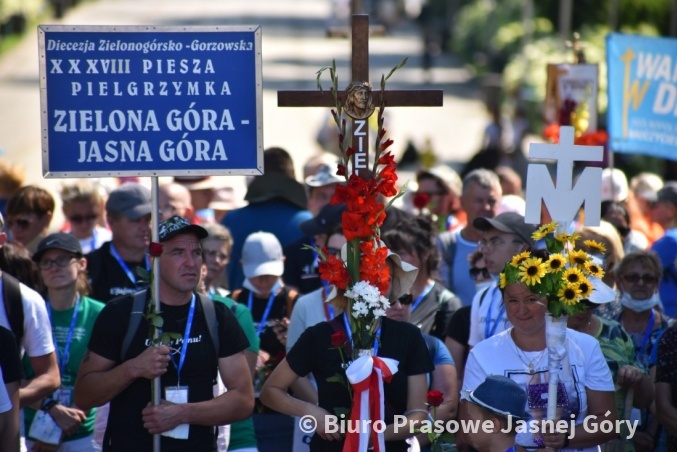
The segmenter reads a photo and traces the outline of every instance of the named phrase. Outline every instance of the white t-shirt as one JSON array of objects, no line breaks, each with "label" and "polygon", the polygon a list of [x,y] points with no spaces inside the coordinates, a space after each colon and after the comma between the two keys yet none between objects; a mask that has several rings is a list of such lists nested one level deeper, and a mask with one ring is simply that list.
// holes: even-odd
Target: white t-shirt
[{"label": "white t-shirt", "polygon": [[82,239],[78,239],[82,249],[82,253],[87,254],[92,251],[99,248],[104,243],[112,240],[112,232],[105,228],[96,225],[93,231],[93,235],[87,238]]},{"label": "white t-shirt", "polygon": [[326,315],[323,298],[324,286],[298,298],[293,308],[287,333],[287,337],[286,348],[288,352],[299,338],[302,333],[309,327],[328,320]]},{"label": "white t-shirt", "polygon": [[472,302],[470,322],[470,331],[468,340],[468,344],[473,347],[485,339],[488,330],[490,337],[508,329],[512,326],[506,316],[501,292],[498,286],[497,282],[493,282],[486,290],[481,290],[475,294]]},{"label": "white t-shirt", "polygon": [[3,379],[2,367],[0,365],[0,413],[4,413],[10,411],[12,408],[12,404]]},{"label": "white t-shirt", "polygon": [[[527,409],[534,419],[544,419],[546,410],[534,405],[545,400],[538,396],[543,393],[547,394],[548,370],[547,350],[535,352],[524,352],[519,350],[512,339],[511,328],[477,344],[470,352],[466,365],[463,386],[463,394],[473,390],[490,375],[503,375],[515,381],[531,395],[527,403]],[[597,340],[591,336],[567,329],[567,348],[571,369],[571,378],[564,382],[568,401],[568,406],[560,418],[570,421],[569,413],[576,414],[576,424],[582,424],[588,412],[586,388],[597,391],[614,391],[612,376]],[[517,433],[516,443],[528,448],[534,448],[535,444],[530,433]],[[598,450],[597,446],[580,449],[563,449],[561,450],[593,452]],[[530,375],[527,362],[534,362],[534,373]],[[531,391],[527,391],[527,385],[541,385],[532,387]]]},{"label": "white t-shirt", "polygon": [[[21,345],[21,351],[22,357],[25,350],[29,357],[37,357],[46,355],[55,351],[52,336],[52,331],[49,318],[44,299],[35,291],[21,283],[20,290],[22,298],[24,315],[24,332]],[[0,302],[0,325],[5,327],[11,330],[4,306],[4,302]],[[0,278],[0,299],[2,292],[2,281]]]}]

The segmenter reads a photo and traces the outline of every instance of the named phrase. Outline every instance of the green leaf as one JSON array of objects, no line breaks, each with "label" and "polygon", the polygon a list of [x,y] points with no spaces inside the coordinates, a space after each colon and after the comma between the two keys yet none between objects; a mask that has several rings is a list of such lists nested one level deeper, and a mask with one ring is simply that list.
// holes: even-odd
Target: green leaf
[{"label": "green leaf", "polygon": [[172,339],[171,335],[175,333],[169,333],[165,332],[160,335],[158,339],[158,342],[163,345],[168,345],[170,344]]},{"label": "green leaf", "polygon": [[395,72],[401,68],[407,63],[408,57],[403,59],[395,68],[391,69],[390,73],[385,77],[384,82],[388,80],[394,73]]},{"label": "green leaf", "polygon": [[327,378],[326,381],[332,383],[336,383],[343,384],[345,380],[345,377],[337,373],[334,376],[330,377]]},{"label": "green leaf", "polygon": [[152,316],[149,320],[152,325],[157,328],[162,328],[164,322],[162,317],[158,315],[152,315]]},{"label": "green leaf", "polygon": [[149,281],[151,277],[151,273],[143,267],[137,266],[135,269],[136,274],[142,279],[145,281]]}]

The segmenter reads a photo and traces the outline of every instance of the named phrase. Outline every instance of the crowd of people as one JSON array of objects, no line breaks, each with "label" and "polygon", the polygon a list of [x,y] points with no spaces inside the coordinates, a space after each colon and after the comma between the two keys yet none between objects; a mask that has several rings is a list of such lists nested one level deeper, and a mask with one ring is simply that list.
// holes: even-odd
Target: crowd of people
[{"label": "crowd of people", "polygon": [[[330,204],[336,187],[345,182],[330,155],[306,163],[302,182],[297,181],[293,158],[281,147],[264,150],[265,174],[250,179],[243,201],[232,202],[232,190],[216,185],[211,177],[177,177],[160,185],[156,213],[144,180],[66,180],[59,194],[18,182],[7,166],[0,173],[0,184],[15,187],[3,203],[0,238],[0,449],[61,452],[151,450],[154,434],[159,434],[163,451],[343,451],[343,434],[329,430],[325,417],[351,411],[351,393],[344,385],[345,363],[333,342],[335,333],[346,333],[347,298],[321,278],[317,249],[345,260],[346,239],[342,229],[343,204]],[[550,258],[535,234],[540,226],[525,223],[524,188],[518,173],[506,167],[473,170],[461,177],[447,165],[418,170],[405,195],[387,209],[380,236],[387,248],[390,271],[389,307],[382,322],[375,354],[399,361],[399,371],[384,385],[386,450],[431,450],[431,436],[392,427],[396,415],[420,422],[430,418],[425,394],[436,390],[445,400],[433,412],[442,421],[480,419],[500,425],[542,415],[549,376],[546,330],[547,300],[521,282],[504,284],[499,277],[523,252]],[[600,270],[599,289],[581,302],[584,309],[568,318],[566,341],[568,365],[557,396],[561,414],[573,421],[569,433],[454,434],[444,450],[477,451],[555,449],[649,452],[677,450],[677,326],[672,326],[677,310],[677,184],[644,172],[628,181],[622,171],[603,170],[602,221],[598,227],[572,223],[586,253]],[[602,419],[639,421],[634,435],[585,430],[583,422],[590,414]],[[314,434],[300,430],[298,419],[309,414],[319,421]],[[158,214],[160,246],[151,242],[151,219]],[[161,306],[159,315],[149,307],[156,286]],[[54,225],[58,195],[65,222]],[[161,404],[152,405],[153,391],[160,393]],[[546,208],[542,210],[542,225],[551,221]]]}]

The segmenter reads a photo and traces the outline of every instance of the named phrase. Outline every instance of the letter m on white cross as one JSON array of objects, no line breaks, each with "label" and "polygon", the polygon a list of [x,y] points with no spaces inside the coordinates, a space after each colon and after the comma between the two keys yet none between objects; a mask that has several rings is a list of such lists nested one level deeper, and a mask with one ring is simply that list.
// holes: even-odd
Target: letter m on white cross
[{"label": "letter m on white cross", "polygon": [[553,160],[557,161],[556,186],[553,181],[545,164],[529,164],[527,175],[525,223],[540,224],[542,200],[548,210],[553,220],[561,224],[570,224],[575,218],[577,212],[581,206],[585,205],[584,225],[589,226],[599,225],[601,202],[601,179],[602,169],[597,167],[586,167],[573,185],[573,166],[575,161],[603,161],[603,147],[574,145],[574,127],[560,127],[560,144],[530,144],[529,158]]}]

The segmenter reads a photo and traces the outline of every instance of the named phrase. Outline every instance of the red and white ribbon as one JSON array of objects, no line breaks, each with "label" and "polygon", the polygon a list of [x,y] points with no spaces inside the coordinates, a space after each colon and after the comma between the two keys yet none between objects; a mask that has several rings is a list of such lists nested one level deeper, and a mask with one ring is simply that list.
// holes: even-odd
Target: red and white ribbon
[{"label": "red and white ribbon", "polygon": [[[383,433],[377,433],[373,427],[376,421],[384,421],[384,392],[383,381],[389,382],[398,369],[398,361],[393,359],[367,356],[361,356],[350,364],[346,371],[346,375],[353,389],[353,403],[350,415],[350,425],[343,448],[343,452],[367,452],[369,444],[369,436],[372,436],[374,451],[379,452],[386,452]],[[372,422],[361,422],[369,419]]]}]

